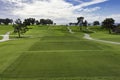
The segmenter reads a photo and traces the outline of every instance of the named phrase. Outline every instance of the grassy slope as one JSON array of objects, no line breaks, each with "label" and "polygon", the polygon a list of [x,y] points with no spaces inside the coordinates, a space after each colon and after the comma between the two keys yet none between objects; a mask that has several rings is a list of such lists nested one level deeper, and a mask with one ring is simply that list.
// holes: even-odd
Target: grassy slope
[{"label": "grassy slope", "polygon": [[11,80],[15,79],[20,80],[38,80],[42,79],[47,80],[52,80],[56,79],[61,80],[69,80],[73,79],[78,80],[112,80],[114,79],[119,80],[120,72],[120,63],[119,65],[120,57],[119,50],[120,46],[118,45],[114,45],[102,43],[86,40],[83,39],[83,33],[81,33],[76,29],[78,28],[72,27],[72,29],[77,33],[73,34],[69,34],[65,27],[51,27],[45,26],[43,27],[35,27],[31,30],[26,33],[26,35],[31,35],[31,37],[24,38],[10,41],[2,43],[0,43],[0,66],[1,76],[3,80]]},{"label": "grassy slope", "polygon": [[12,29],[12,25],[0,25],[0,35],[4,34],[9,31],[12,31],[13,27]]},{"label": "grassy slope", "polygon": [[[5,34],[9,31],[12,31],[12,26],[10,25],[0,25],[0,35],[4,35]],[[0,36],[0,39],[2,39],[2,36]]]},{"label": "grassy slope", "polygon": [[91,34],[92,37],[99,39],[111,41],[118,42],[120,42],[120,34],[111,34],[111,35],[107,32],[109,31],[103,30],[101,30],[100,27],[97,26],[97,27],[90,28],[96,32],[96,33]]}]

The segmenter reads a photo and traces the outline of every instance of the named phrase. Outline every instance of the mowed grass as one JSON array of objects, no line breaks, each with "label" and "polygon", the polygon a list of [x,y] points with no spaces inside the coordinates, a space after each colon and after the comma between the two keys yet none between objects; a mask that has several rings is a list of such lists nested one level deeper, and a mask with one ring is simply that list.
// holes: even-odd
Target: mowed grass
[{"label": "mowed grass", "polygon": [[104,30],[100,28],[102,27],[98,26],[96,27],[92,27],[90,29],[96,32],[90,35],[93,36],[91,37],[98,39],[110,41],[116,42],[120,42],[120,34],[114,34],[116,33],[109,34],[108,30]]},{"label": "mowed grass", "polygon": [[8,32],[12,31],[12,25],[0,25],[0,37],[0,41],[3,37],[1,35],[3,35],[7,33]]},{"label": "mowed grass", "polygon": [[105,43],[91,41],[83,39],[83,33],[77,31],[73,34],[69,33],[65,26],[30,26],[34,29],[29,30],[25,35],[31,35],[31,37],[28,37],[14,40],[2,43],[0,45],[1,46],[0,53],[1,59],[0,57],[0,62],[2,62],[2,65],[0,65],[0,70],[2,70],[0,74],[1,79],[4,80],[120,80],[120,62],[119,64],[120,58],[120,52],[119,50],[120,46],[118,45],[113,45]]},{"label": "mowed grass", "polygon": [[120,60],[120,55],[115,52],[107,51],[94,51],[94,53],[92,52],[87,51],[73,52],[29,52],[29,51],[24,53],[12,64],[3,72],[2,76],[8,78],[57,78],[61,77],[65,78],[70,77],[104,77],[119,77],[120,73],[120,68],[119,70],[120,63],[116,62],[119,60]]},{"label": "mowed grass", "polygon": [[12,25],[0,25],[0,35],[3,35],[8,32],[13,30]]},{"label": "mowed grass", "polygon": [[[110,47],[109,46],[105,46],[103,44],[102,45],[98,43],[95,43],[96,42],[88,41],[88,40],[84,40],[82,39],[81,40],[80,39],[79,40],[77,39],[75,40],[75,38],[74,37],[66,36],[67,38],[64,38],[64,36],[63,37],[56,37],[56,39],[53,38],[53,36],[51,38],[49,37],[47,38],[45,36],[46,40],[44,39],[44,37],[40,39],[42,39],[35,43],[30,49],[30,51],[42,51],[42,50],[104,50],[104,49],[110,49]],[[53,38],[53,40],[51,40],[51,38]],[[69,39],[68,38],[71,38],[71,40]],[[49,39],[50,39],[50,42]],[[72,39],[73,38],[73,40]],[[68,39],[68,40],[67,39]],[[46,41],[47,40],[47,41]]]}]

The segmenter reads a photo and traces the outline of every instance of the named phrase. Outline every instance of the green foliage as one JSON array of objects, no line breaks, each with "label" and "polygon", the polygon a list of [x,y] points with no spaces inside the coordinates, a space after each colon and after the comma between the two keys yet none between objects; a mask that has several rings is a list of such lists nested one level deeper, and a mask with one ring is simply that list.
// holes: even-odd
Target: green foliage
[{"label": "green foliage", "polygon": [[34,25],[35,23],[35,18],[27,18],[29,19],[25,19],[23,23],[30,26],[30,25]]},{"label": "green foliage", "polygon": [[0,24],[3,24],[8,25],[10,22],[12,25],[13,20],[8,18],[4,19],[0,19]]},{"label": "green foliage", "polygon": [[53,21],[50,19],[40,19],[40,24],[45,25],[49,24],[47,25],[52,24],[53,24]]},{"label": "green foliage", "polygon": [[83,23],[84,17],[78,17],[77,20],[78,20],[77,25],[79,25],[80,26],[80,30],[82,30]]},{"label": "green foliage", "polygon": [[93,24],[95,26],[100,25],[100,22],[98,21],[94,21]]},{"label": "green foliage", "polygon": [[103,28],[104,28],[108,29],[110,34],[112,33],[111,30],[113,27],[113,23],[114,25],[115,20],[111,18],[106,18],[102,23]]},{"label": "green foliage", "polygon": [[87,29],[86,30],[82,30],[82,32],[87,33],[94,33],[94,31]]},{"label": "green foliage", "polygon": [[84,17],[79,17],[77,18],[78,22],[76,23],[80,28],[80,30],[84,30],[81,28],[85,27],[87,29],[88,24],[87,20],[83,21],[84,19]]},{"label": "green foliage", "polygon": [[23,22],[19,19],[18,19],[14,22],[17,24],[13,24],[14,29],[14,33],[18,33],[19,38],[22,36],[20,35],[28,31],[28,28],[26,24],[25,23],[21,23]]}]

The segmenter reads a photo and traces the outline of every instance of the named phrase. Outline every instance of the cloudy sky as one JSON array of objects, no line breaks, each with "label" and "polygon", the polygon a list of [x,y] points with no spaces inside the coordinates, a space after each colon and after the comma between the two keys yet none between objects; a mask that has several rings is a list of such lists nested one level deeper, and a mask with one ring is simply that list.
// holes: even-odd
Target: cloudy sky
[{"label": "cloudy sky", "polygon": [[114,18],[118,24],[119,21],[120,23],[120,9],[119,11],[120,5],[120,0],[0,0],[0,18],[10,18],[15,19],[20,18],[22,19],[32,17],[38,19],[45,18],[45,19],[49,18],[53,20],[57,23],[60,24],[66,24],[70,22],[74,22],[78,21],[75,19],[80,16],[84,16],[87,21],[88,19],[88,22],[92,22],[96,20],[102,21],[106,18]]}]

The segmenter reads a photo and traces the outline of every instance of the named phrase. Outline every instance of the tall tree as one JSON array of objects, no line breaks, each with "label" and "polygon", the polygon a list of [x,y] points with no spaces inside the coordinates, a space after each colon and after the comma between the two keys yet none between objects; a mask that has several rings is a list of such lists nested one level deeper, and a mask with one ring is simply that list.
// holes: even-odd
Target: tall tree
[{"label": "tall tree", "polygon": [[88,23],[86,19],[83,23],[83,25],[85,28],[86,29],[87,29]]},{"label": "tall tree", "polygon": [[14,33],[18,33],[19,39],[21,36],[21,34],[26,33],[24,32],[28,31],[28,27],[27,27],[26,23],[21,23],[23,22],[19,19],[18,18],[15,22],[15,24],[13,24],[14,29]]},{"label": "tall tree", "polygon": [[82,29],[84,17],[78,17],[77,20],[78,20],[77,24],[80,28],[81,31]]},{"label": "tall tree", "polygon": [[100,25],[100,22],[99,21],[95,21],[94,20],[93,25],[96,26]]},{"label": "tall tree", "polygon": [[112,18],[106,18],[102,23],[103,28],[104,28],[108,29],[110,34],[112,33],[111,30],[112,29],[115,22],[116,21]]}]

